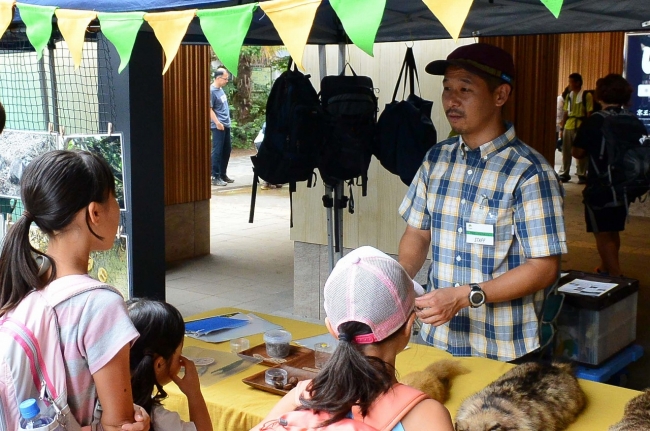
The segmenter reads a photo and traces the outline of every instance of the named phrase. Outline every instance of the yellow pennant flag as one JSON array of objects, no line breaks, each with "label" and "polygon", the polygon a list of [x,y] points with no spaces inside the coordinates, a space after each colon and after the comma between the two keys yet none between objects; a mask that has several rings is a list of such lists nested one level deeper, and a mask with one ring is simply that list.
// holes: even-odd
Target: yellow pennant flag
[{"label": "yellow pennant flag", "polygon": [[144,20],[148,22],[153,29],[155,34],[163,49],[166,57],[166,63],[162,73],[165,74],[177,53],[183,38],[185,36],[188,27],[195,15],[197,9],[189,10],[154,13],[145,13]]},{"label": "yellow pennant flag", "polygon": [[455,0],[451,1],[445,0],[422,0],[425,4],[433,13],[455,41],[457,41],[464,23],[467,17],[473,2],[473,0]]},{"label": "yellow pennant flag", "polygon": [[0,39],[4,34],[4,33],[10,24],[13,18],[13,9],[15,2],[14,0],[0,0]]},{"label": "yellow pennant flag", "polygon": [[304,50],[312,27],[316,12],[322,0],[273,0],[259,3],[259,7],[268,15],[284,44],[298,67],[303,70],[302,61]]},{"label": "yellow pennant flag", "polygon": [[69,50],[72,57],[75,69],[78,69],[81,64],[83,47],[84,43],[86,30],[91,21],[96,18],[97,14],[93,11],[62,9],[55,9],[55,14],[57,18],[57,23],[60,31],[67,44]]}]

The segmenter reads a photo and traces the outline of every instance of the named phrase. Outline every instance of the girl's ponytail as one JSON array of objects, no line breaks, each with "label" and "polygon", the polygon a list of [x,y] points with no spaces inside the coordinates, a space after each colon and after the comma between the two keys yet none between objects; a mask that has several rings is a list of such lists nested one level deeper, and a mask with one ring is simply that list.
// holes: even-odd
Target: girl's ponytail
[{"label": "girl's ponytail", "polygon": [[54,266],[51,274],[47,281],[42,281],[38,275],[39,268],[34,259],[34,254],[46,255],[32,247],[29,240],[29,231],[34,218],[27,212],[17,220],[9,230],[4,239],[0,256],[0,317],[14,308],[32,289],[41,289],[54,278],[55,272]]},{"label": "girl's ponytail", "polygon": [[[331,414],[331,418],[322,423],[322,427],[343,419],[351,410],[353,406],[358,405],[362,415],[366,415],[372,403],[382,394],[388,391],[392,386],[395,374],[395,369],[381,359],[370,356],[365,356],[362,350],[364,346],[351,342],[355,336],[368,334],[372,332],[367,325],[357,322],[348,322],[340,325],[339,344],[332,356],[313,380],[309,388],[310,399],[301,398],[302,406],[298,409],[311,409],[317,413],[323,411]],[[391,335],[386,340],[392,339]]]}]

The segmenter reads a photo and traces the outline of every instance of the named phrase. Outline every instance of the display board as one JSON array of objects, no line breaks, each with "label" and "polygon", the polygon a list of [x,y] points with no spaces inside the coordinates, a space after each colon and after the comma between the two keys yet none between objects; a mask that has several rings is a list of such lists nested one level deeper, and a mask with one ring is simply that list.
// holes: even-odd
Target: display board
[{"label": "display board", "polygon": [[624,75],[631,85],[633,90],[629,108],[645,125],[647,130],[650,132],[650,32],[644,33],[627,33],[625,47],[625,64]]},{"label": "display board", "polygon": [[[116,237],[112,249],[92,252],[88,264],[88,272],[91,277],[116,287],[126,299],[131,296],[128,273],[129,264],[128,237],[124,235],[127,205],[127,191],[124,184],[122,134],[73,135],[65,136],[49,133],[13,130],[4,130],[0,137],[0,220],[2,225],[0,229],[0,242],[17,217],[21,216],[24,208],[20,199],[20,181],[24,168],[38,155],[57,149],[80,150],[92,152],[99,155],[107,161],[115,178],[116,196],[120,206],[121,215]],[[48,238],[34,222],[30,230],[30,241],[33,247],[47,253]]]}]

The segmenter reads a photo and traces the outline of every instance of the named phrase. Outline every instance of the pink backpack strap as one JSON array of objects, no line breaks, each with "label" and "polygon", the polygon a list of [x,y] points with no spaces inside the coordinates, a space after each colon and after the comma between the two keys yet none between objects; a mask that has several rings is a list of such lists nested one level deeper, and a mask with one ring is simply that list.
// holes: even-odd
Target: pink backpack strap
[{"label": "pink backpack strap", "polygon": [[410,410],[423,400],[430,397],[426,394],[409,386],[398,383],[374,402],[367,416],[361,417],[358,407],[353,407],[353,413],[354,419],[362,422],[375,428],[380,431],[389,431],[393,429]]}]

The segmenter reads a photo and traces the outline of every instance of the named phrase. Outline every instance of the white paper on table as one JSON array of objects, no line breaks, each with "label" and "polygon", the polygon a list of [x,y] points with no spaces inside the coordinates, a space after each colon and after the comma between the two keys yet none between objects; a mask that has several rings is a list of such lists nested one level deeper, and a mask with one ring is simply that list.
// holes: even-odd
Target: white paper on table
[{"label": "white paper on table", "polygon": [[251,313],[247,314],[238,313],[231,317],[238,319],[245,319],[249,320],[249,324],[241,327],[223,330],[205,335],[201,336],[186,334],[186,336],[203,341],[217,343],[265,332],[270,330],[283,328],[280,325],[274,324]]},{"label": "white paper on table", "polygon": [[618,285],[617,283],[608,283],[598,282],[580,279],[574,279],[574,280],[563,285],[559,289],[560,292],[589,296],[598,297],[604,294]]}]

